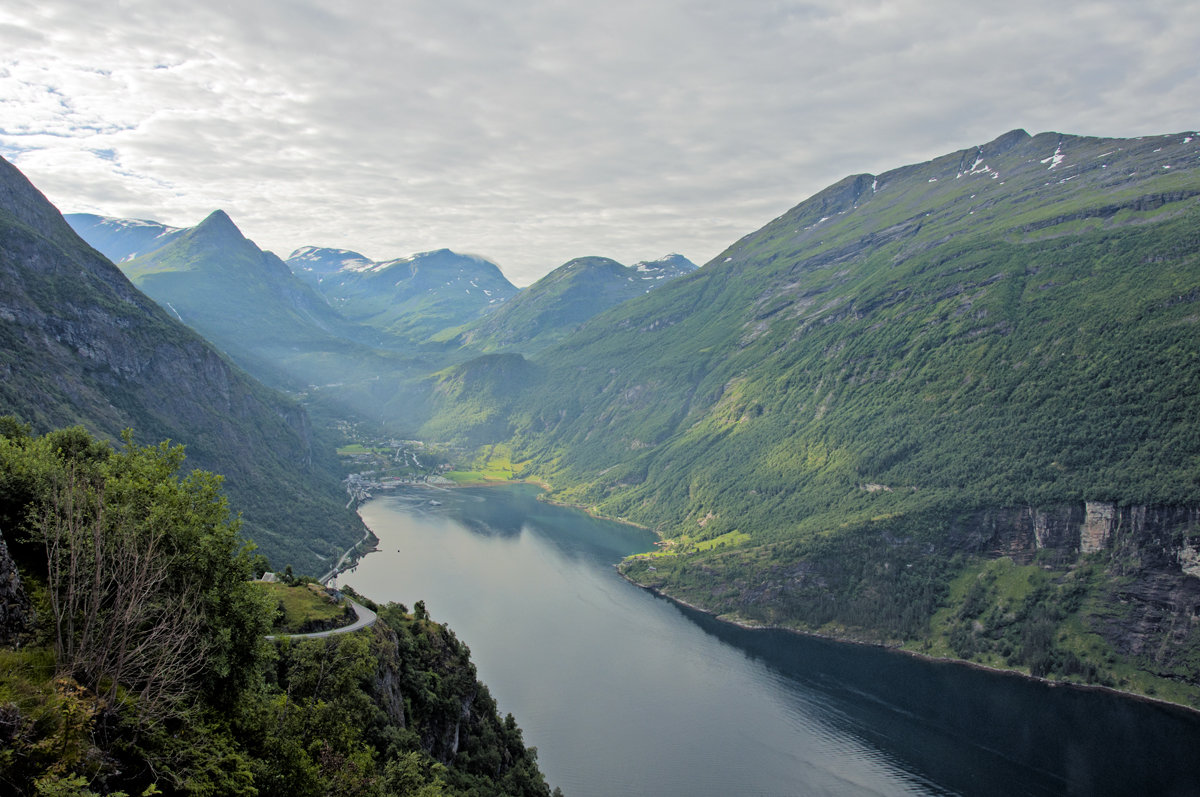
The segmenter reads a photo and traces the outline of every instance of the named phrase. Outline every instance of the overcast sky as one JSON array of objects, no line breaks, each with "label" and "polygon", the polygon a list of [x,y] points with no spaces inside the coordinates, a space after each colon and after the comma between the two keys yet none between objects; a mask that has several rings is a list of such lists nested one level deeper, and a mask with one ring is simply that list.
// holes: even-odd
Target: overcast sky
[{"label": "overcast sky", "polygon": [[519,286],[576,256],[605,255],[627,264],[677,251],[702,264],[741,237],[847,173],[877,172],[989,141],[1012,128],[1118,137],[1177,132],[1200,127],[1200,4],[1191,0],[943,2],[939,0],[540,0],[132,1],[5,0],[0,9],[0,153],[15,163],[60,209],[194,225],[216,207],[226,210],[247,236],[284,257],[303,244],[351,248],[379,261],[441,247],[488,256]]}]

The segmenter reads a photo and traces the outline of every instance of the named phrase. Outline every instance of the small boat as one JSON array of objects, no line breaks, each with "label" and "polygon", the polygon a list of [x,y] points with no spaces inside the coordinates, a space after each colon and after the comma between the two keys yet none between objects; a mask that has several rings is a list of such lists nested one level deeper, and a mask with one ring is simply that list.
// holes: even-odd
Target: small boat
[{"label": "small boat", "polygon": [[440,506],[443,504],[442,503],[436,500],[432,500],[429,502],[431,506]]}]

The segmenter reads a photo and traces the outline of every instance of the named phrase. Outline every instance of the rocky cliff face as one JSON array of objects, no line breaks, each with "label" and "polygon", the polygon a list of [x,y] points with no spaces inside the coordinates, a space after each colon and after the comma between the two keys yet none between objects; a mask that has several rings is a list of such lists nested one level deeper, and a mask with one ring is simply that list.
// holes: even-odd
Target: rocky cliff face
[{"label": "rocky cliff face", "polygon": [[500,787],[478,793],[549,794],[541,775],[536,770],[535,753],[524,746],[521,733],[510,714],[502,719],[486,686],[478,681],[468,650],[445,625],[404,614],[397,605],[379,606],[380,618],[372,630],[371,651],[377,665],[368,687],[372,700],[387,718],[387,723],[412,738],[422,751],[453,770],[496,782]]},{"label": "rocky cliff face", "polygon": [[951,538],[961,551],[992,556],[1009,556],[1022,565],[1041,560],[1049,566],[1070,566],[1090,555],[1118,577],[1111,597],[1112,609],[1095,629],[1122,654],[1136,656],[1164,667],[1187,653],[1200,633],[1200,507],[1120,506],[1112,502],[1089,501],[1043,509],[1026,507],[981,511],[964,520]]},{"label": "rocky cliff face", "polygon": [[1048,508],[1019,507],[983,510],[969,515],[956,528],[952,538],[954,547],[972,553],[1009,556],[1023,564],[1029,564],[1040,551],[1056,554],[1063,559],[1073,559],[1080,555],[1105,554],[1104,558],[1134,570],[1146,568],[1173,569],[1185,574],[1185,564],[1194,576],[1200,574],[1200,507],[1160,507],[1140,505],[1120,506],[1111,502],[1085,501]]}]

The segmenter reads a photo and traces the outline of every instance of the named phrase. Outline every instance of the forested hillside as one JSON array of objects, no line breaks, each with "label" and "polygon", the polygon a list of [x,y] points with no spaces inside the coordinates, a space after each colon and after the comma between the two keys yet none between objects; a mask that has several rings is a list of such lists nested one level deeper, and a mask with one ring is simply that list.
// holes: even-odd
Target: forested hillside
[{"label": "forested hillside", "polygon": [[[1181,564],[1196,528],[1188,510],[1147,521],[1154,508],[1200,506],[1200,320],[1200,142],[1190,133],[1127,141],[1013,132],[992,142],[888,173],[848,177],[733,245],[704,269],[592,319],[567,340],[535,357],[531,388],[511,396],[506,437],[531,476],[551,482],[555,497],[655,527],[672,541],[668,554],[627,564],[630,576],[711,609],[743,618],[881,639],[938,641],[934,615],[978,557],[1010,552],[1022,566],[1036,561],[1060,575],[990,599],[1003,619],[1027,591],[1070,589],[1079,553],[1094,550],[1112,566],[1078,589],[1078,605],[1090,605],[1071,655],[1096,657],[1089,644],[1138,658],[1158,644],[1157,660],[1138,660],[1145,669],[1199,683],[1200,671],[1185,664],[1197,645],[1183,620],[1199,605]],[[959,638],[954,655],[971,655],[973,645],[1002,663],[1031,668],[1035,650]],[[1123,618],[1097,619],[1124,600]],[[1174,629],[1156,636],[1145,629],[1160,621]],[[1076,615],[1069,611],[1046,622],[1053,629]],[[1171,582],[1138,588],[1161,575]],[[1034,616],[1032,605],[1010,625]],[[1044,530],[1062,522],[1058,538]]]},{"label": "forested hillside", "polygon": [[486,687],[478,682],[467,650],[449,629],[430,620],[424,607],[383,606],[375,627],[324,639],[267,641],[277,607],[251,580],[265,564],[245,546],[214,475],[198,471],[182,476],[182,450],[168,445],[112,447],[75,427],[35,437],[9,416],[0,420],[0,687],[0,788],[5,794],[438,795],[546,795],[550,792],[511,715],[501,719]]}]

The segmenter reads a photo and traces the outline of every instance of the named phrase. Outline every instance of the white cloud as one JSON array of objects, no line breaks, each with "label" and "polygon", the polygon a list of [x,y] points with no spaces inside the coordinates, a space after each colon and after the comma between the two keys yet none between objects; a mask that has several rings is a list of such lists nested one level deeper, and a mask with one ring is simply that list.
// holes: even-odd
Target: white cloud
[{"label": "white cloud", "polygon": [[400,4],[270,1],[224,5],[169,2],[10,1],[0,13],[0,148],[60,207],[193,225],[215,207],[225,208],[250,237],[282,254],[304,244],[343,246],[380,259],[443,246],[491,256],[520,284],[580,254],[603,254],[628,263],[678,250],[701,262],[800,200],[848,173],[882,170],[986,141],[1013,127],[1097,135],[1134,135],[1196,128],[1193,97],[1200,96],[1199,8],[1166,0],[981,4],[899,1],[810,2],[702,0],[509,3],[417,0]]}]

